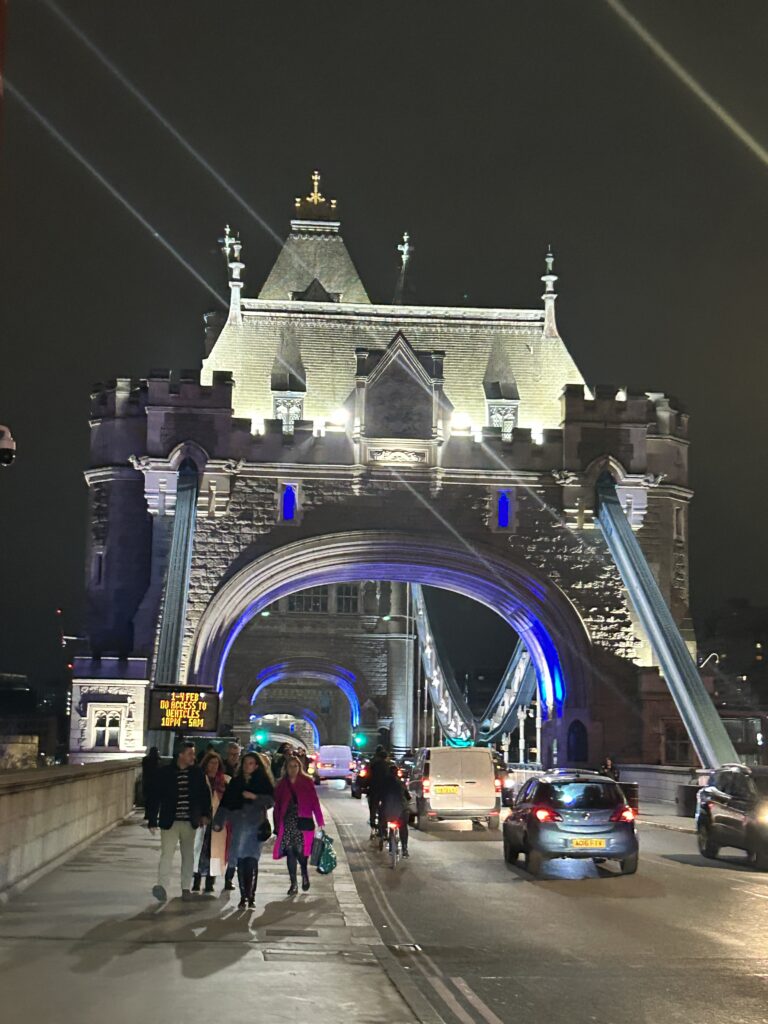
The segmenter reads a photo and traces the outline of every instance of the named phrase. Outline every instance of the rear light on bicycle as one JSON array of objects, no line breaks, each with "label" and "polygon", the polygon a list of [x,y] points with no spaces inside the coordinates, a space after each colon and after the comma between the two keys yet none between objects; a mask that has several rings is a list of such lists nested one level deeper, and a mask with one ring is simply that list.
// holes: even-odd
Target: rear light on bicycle
[{"label": "rear light on bicycle", "polygon": [[388,828],[392,829],[399,828],[399,822],[393,822],[391,821],[387,823],[388,827]]},{"label": "rear light on bicycle", "polygon": [[359,773],[359,777],[362,778],[366,777],[368,773],[368,769],[366,768],[362,768]]},{"label": "rear light on bicycle", "polygon": [[431,781],[427,778],[422,779],[422,792],[424,797],[430,796],[431,790]]},{"label": "rear light on bicycle", "polygon": [[494,782],[495,790],[497,794],[501,792],[502,786],[501,780],[497,777],[495,777]]},{"label": "rear light on bicycle", "polygon": [[548,807],[539,807],[534,809],[533,814],[538,821],[543,823],[563,821],[562,816],[552,809]]},{"label": "rear light on bicycle", "polygon": [[629,805],[616,810],[611,816],[610,821],[615,822],[633,822],[636,816],[635,812]]}]

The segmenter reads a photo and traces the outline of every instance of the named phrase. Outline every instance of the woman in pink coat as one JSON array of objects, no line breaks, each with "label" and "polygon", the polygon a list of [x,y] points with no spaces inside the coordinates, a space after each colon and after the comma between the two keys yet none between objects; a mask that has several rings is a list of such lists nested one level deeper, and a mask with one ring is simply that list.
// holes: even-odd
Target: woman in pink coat
[{"label": "woman in pink coat", "polygon": [[287,895],[292,896],[298,895],[297,874],[297,864],[301,866],[302,892],[309,890],[308,860],[312,847],[315,825],[323,827],[324,821],[314,783],[304,771],[300,760],[295,756],[290,756],[285,763],[285,772],[274,791],[274,817],[276,836],[273,853],[274,860],[286,856],[291,884]]}]

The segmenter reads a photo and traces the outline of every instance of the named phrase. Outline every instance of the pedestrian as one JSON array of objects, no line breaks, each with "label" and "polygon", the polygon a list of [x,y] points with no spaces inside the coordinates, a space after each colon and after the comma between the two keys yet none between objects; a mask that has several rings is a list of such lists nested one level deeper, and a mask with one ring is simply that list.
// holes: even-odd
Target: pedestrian
[{"label": "pedestrian", "polygon": [[409,858],[409,835],[408,826],[410,815],[410,795],[400,776],[397,765],[392,764],[388,776],[384,779],[379,788],[378,818],[379,822],[379,849],[383,848],[389,822],[397,822],[399,827],[402,854],[404,858]]},{"label": "pedestrian", "polygon": [[375,751],[369,767],[368,784],[368,794],[369,820],[371,832],[371,839],[377,838],[378,834],[377,811],[380,798],[380,790],[389,773],[390,765],[388,753],[382,745],[378,745]]},{"label": "pedestrian", "polygon": [[283,742],[278,747],[272,759],[272,770],[276,783],[282,777],[287,757],[291,756],[292,752],[291,745],[287,742]]},{"label": "pedestrian", "polygon": [[619,769],[615,764],[611,756],[606,756],[601,766],[601,774],[617,781],[620,779],[620,773]]},{"label": "pedestrian", "polygon": [[202,763],[205,758],[210,752],[215,751],[215,746],[209,742],[206,747],[199,750],[197,754],[197,761],[202,767]]},{"label": "pedestrian", "polygon": [[[241,752],[241,747],[237,742],[233,741],[227,745],[224,756],[224,772],[232,779],[237,775],[240,766]],[[228,865],[225,872],[224,881],[224,889],[232,891],[235,888],[233,880],[237,867]],[[227,821],[226,825],[227,835],[226,845],[229,850],[231,843],[231,822]]]},{"label": "pedestrian", "polygon": [[161,767],[161,761],[158,748],[154,745],[142,759],[142,792],[145,811],[143,817],[148,821],[157,818],[157,774]]},{"label": "pedestrian", "polygon": [[253,909],[258,879],[258,865],[263,843],[271,834],[266,812],[274,803],[274,782],[267,757],[248,751],[243,755],[238,773],[225,790],[214,826],[215,831],[221,829],[227,819],[231,824],[231,837],[228,857],[229,867],[236,867],[241,898],[238,906],[241,910],[247,906]]},{"label": "pedestrian", "polygon": [[301,867],[302,891],[309,891],[308,859],[312,848],[315,826],[324,827],[324,820],[314,783],[304,770],[298,756],[289,756],[285,763],[285,772],[275,789],[275,809],[274,814],[276,837],[273,853],[274,860],[286,856],[290,881],[289,896],[298,895],[297,866]]},{"label": "pedestrian", "polygon": [[[210,821],[206,824],[201,824],[197,830],[195,840],[195,862],[192,891],[199,892],[202,878],[205,877],[204,893],[213,894],[216,877],[224,874],[227,863],[227,845],[230,831],[225,828],[215,832]],[[214,749],[205,754],[200,766],[211,795],[212,821],[217,813],[223,795],[231,777],[225,774],[223,760]]]},{"label": "pedestrian", "polygon": [[183,899],[192,899],[191,887],[194,865],[194,849],[195,831],[202,824],[207,824],[211,816],[211,797],[201,769],[195,764],[195,744],[187,741],[182,744],[173,763],[158,769],[156,790],[157,802],[148,821],[149,830],[153,835],[159,823],[161,833],[161,849],[157,883],[151,892],[159,902],[166,902],[170,880],[173,858],[177,845],[181,848],[181,887]]}]

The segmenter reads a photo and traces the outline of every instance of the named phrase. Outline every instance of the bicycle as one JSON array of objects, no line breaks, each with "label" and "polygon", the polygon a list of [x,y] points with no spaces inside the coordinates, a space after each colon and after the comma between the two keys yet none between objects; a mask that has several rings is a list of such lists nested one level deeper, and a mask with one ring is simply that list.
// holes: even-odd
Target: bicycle
[{"label": "bicycle", "polygon": [[401,856],[400,841],[400,827],[398,821],[390,821],[386,824],[388,829],[387,836],[388,851],[390,860],[390,866],[394,871]]}]

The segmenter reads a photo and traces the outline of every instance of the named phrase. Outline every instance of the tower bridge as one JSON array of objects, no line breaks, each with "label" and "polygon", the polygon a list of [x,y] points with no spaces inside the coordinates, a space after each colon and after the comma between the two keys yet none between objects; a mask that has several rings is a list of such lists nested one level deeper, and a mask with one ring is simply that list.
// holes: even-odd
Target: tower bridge
[{"label": "tower bridge", "polygon": [[[219,691],[223,726],[247,728],[259,679],[275,678],[258,695],[258,713],[302,703],[287,696],[291,684],[346,695],[351,730],[356,712],[389,732],[395,749],[414,743],[414,644],[418,641],[429,693],[444,732],[493,738],[515,721],[517,709],[537,688],[544,720],[542,759],[552,763],[578,733],[584,764],[609,753],[624,760],[663,760],[664,728],[682,719],[701,762],[737,759],[694,666],[688,600],[688,421],[680,403],[665,394],[586,384],[557,327],[554,256],[546,254],[541,308],[459,308],[403,304],[413,248],[407,236],[399,247],[402,265],[393,304],[372,303],[342,239],[337,204],[323,196],[316,176],[309,196],[297,199],[287,241],[256,298],[246,297],[244,244],[227,229],[221,246],[229,273],[230,310],[206,317],[206,356],[199,370],[153,371],[143,380],[118,379],[92,395],[88,583],[90,658],[78,659],[73,687],[72,750],[82,761],[141,752],[147,739],[142,707],[148,687],[171,684]],[[432,644],[418,588],[424,584],[451,589],[491,607],[517,632],[521,645],[482,720],[474,721]],[[662,669],[670,698],[646,707],[644,682]],[[118,723],[108,745],[94,723],[106,710]]]}]

